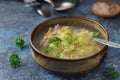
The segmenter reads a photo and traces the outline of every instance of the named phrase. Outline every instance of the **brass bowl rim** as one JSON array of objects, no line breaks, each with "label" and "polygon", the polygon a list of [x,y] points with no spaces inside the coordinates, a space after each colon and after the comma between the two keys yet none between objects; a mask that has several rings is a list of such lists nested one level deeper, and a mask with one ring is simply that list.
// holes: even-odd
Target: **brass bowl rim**
[{"label": "brass bowl rim", "polygon": [[89,59],[96,56],[105,50],[108,46],[107,45],[103,45],[105,46],[98,52],[90,56],[85,57],[77,59],[69,59],[57,58],[45,55],[43,54],[45,53],[43,53],[37,49],[34,45],[32,41],[33,34],[36,30],[39,26],[40,28],[40,25],[45,24],[45,23],[55,19],[66,18],[77,18],[86,20],[98,25],[99,25],[100,28],[103,29],[103,30],[106,35],[106,40],[108,40],[108,33],[104,27],[102,26],[104,25],[102,25],[96,21],[88,18],[84,18],[79,16],[59,16],[61,17],[57,17],[49,19],[48,19],[44,21],[39,24],[34,28],[33,29],[30,35],[30,39],[29,37],[30,43],[30,47],[36,51],[38,54],[39,52],[39,56],[40,55],[43,57],[54,60],[61,61],[79,61]]}]

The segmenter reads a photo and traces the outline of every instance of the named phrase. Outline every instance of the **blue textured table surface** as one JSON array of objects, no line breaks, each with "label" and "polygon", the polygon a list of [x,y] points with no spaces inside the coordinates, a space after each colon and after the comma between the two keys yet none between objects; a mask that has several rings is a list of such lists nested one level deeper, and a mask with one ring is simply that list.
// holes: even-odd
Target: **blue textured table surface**
[{"label": "blue textured table surface", "polygon": [[[19,2],[15,0],[0,0],[0,80],[102,80],[103,73],[105,69],[106,66],[111,66],[115,67],[120,73],[120,49],[113,48],[109,47],[109,53],[107,57],[103,63],[100,66],[93,70],[84,74],[76,76],[64,76],[56,74],[55,74],[44,69],[36,64],[32,59],[29,47],[29,38],[31,30],[37,25],[41,22],[47,19],[49,19],[38,15],[33,8],[29,7],[25,7],[25,5],[23,2]],[[109,34],[109,38],[112,42],[113,41],[120,43],[120,15],[117,16],[112,18],[101,18],[96,16],[90,11],[90,7],[93,2],[98,1],[96,0],[81,0],[81,6],[67,11],[61,12],[59,12],[53,11],[51,7],[49,7],[51,10],[52,15],[50,18],[58,16],[73,15],[82,16],[88,18],[90,18],[99,22],[105,27]],[[8,62],[9,56],[13,53],[18,53],[22,60],[22,62],[20,66],[16,68],[12,68],[9,64]],[[14,43],[14,38],[16,37],[23,37],[25,40],[25,47],[22,49],[17,48]],[[111,0],[118,2],[120,5],[120,0]],[[120,77],[117,79],[115,80],[120,80]]]}]

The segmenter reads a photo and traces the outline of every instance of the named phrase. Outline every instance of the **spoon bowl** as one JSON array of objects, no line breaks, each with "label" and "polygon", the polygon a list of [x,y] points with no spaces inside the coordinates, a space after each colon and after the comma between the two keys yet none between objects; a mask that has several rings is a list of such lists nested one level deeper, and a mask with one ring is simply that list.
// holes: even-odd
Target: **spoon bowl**
[{"label": "spoon bowl", "polygon": [[50,17],[51,15],[50,11],[44,6],[40,5],[37,7],[37,10],[38,14],[39,14],[46,17]]},{"label": "spoon bowl", "polygon": [[56,4],[54,7],[55,10],[60,11],[69,9],[74,7],[75,5],[75,4],[68,2],[64,2],[61,4]]},{"label": "spoon bowl", "polygon": [[54,10],[59,11],[61,11],[73,8],[73,7],[76,5],[70,2],[65,2],[59,3],[55,1],[51,0],[43,0],[45,1],[52,5],[52,8],[53,6]]},{"label": "spoon bowl", "polygon": [[35,1],[32,2],[28,4],[26,4],[26,8],[27,7],[31,6],[35,8],[36,11],[37,9],[37,13],[42,16],[46,17],[50,17],[51,15],[50,11],[48,10],[46,6],[44,6],[41,4]]}]

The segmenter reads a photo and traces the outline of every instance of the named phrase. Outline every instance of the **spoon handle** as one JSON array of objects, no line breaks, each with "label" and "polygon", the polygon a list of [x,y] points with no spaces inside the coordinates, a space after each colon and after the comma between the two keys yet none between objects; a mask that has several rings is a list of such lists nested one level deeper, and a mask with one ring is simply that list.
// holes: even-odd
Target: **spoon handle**
[{"label": "spoon handle", "polygon": [[110,47],[120,48],[120,44],[113,42],[105,40],[99,38],[95,38],[92,40],[94,40],[105,45],[112,46]]}]

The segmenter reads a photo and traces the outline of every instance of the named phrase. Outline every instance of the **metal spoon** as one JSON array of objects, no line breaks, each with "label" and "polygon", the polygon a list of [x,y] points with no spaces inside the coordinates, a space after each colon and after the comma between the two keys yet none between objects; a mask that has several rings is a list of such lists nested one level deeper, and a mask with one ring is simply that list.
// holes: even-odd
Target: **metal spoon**
[{"label": "metal spoon", "polygon": [[50,17],[51,15],[50,11],[44,6],[40,5],[38,6],[36,7],[38,7],[37,10],[38,14],[39,14],[46,17]]},{"label": "metal spoon", "polygon": [[99,38],[95,38],[92,40],[94,40],[105,45],[112,46],[110,47],[120,48],[120,44],[113,42],[105,40]]},{"label": "metal spoon", "polygon": [[31,6],[35,8],[36,9],[37,9],[38,14],[42,15],[40,16],[50,17],[51,15],[50,11],[46,8],[48,7],[46,7],[35,1],[36,2],[32,2],[28,5],[26,6]]},{"label": "metal spoon", "polygon": [[70,2],[65,2],[59,3],[52,0],[43,0],[45,1],[52,5],[52,6],[54,9],[55,10],[60,11],[69,9],[74,7],[76,5]]}]

